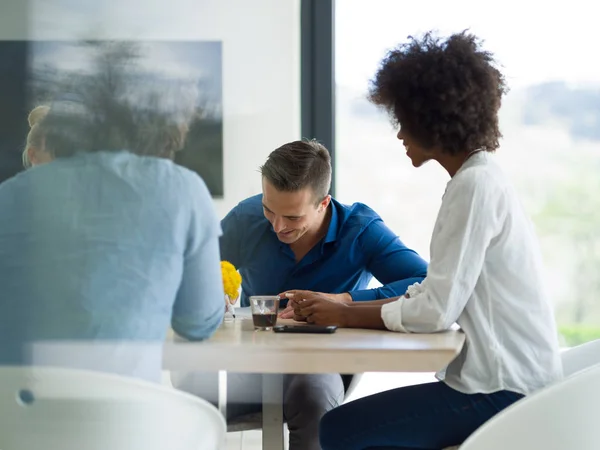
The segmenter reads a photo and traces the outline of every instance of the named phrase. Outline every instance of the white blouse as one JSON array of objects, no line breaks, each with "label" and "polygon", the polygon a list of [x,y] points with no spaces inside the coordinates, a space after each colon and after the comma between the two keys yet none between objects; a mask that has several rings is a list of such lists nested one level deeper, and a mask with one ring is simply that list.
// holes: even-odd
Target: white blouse
[{"label": "white blouse", "polygon": [[387,329],[402,332],[430,333],[449,329],[456,321],[466,334],[466,342],[460,354],[437,377],[462,393],[490,393],[501,390],[527,394],[560,378],[562,373],[554,314],[545,292],[540,250],[532,225],[526,215],[512,185],[489,153],[481,152],[469,158],[448,184],[433,232],[430,248],[431,259],[426,279],[422,283],[411,286],[406,294],[410,296],[382,306],[382,317]]}]

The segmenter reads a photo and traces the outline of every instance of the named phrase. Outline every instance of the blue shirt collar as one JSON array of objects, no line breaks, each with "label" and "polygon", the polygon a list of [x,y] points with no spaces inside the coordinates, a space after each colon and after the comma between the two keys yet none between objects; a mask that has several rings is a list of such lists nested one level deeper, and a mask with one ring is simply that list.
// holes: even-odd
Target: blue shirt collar
[{"label": "blue shirt collar", "polygon": [[331,209],[331,218],[328,230],[323,243],[328,243],[336,241],[338,237],[339,227],[338,228],[339,219],[339,215],[337,209],[337,202],[332,198],[329,206]]}]

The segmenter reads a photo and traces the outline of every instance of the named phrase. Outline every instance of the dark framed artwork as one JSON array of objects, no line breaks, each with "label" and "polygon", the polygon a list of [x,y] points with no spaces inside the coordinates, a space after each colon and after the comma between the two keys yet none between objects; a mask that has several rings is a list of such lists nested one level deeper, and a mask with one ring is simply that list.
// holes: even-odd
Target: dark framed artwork
[{"label": "dark framed artwork", "polygon": [[181,41],[86,40],[82,41],[41,40],[37,41],[0,41],[0,57],[12,64],[4,64],[0,70],[3,105],[0,111],[0,121],[11,126],[3,127],[0,146],[2,170],[0,182],[20,170],[20,158],[28,128],[27,117],[29,110],[41,104],[49,104],[66,92],[86,96],[88,103],[102,105],[110,99],[141,114],[159,112],[163,124],[165,117],[180,122],[182,114],[188,126],[185,140],[180,150],[175,153],[175,162],[195,171],[203,178],[214,198],[222,198],[224,194],[223,147],[222,43],[218,41]]}]

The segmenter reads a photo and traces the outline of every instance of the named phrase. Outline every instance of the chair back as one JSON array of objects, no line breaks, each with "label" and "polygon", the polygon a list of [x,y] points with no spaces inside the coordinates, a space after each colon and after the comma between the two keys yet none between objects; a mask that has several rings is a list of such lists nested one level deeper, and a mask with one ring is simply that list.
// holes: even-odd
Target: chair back
[{"label": "chair back", "polygon": [[572,375],[595,364],[600,364],[600,339],[594,341],[588,342],[575,347],[570,348],[562,352],[561,355],[564,376],[567,377]]},{"label": "chair back", "polygon": [[460,450],[530,450],[534,449],[555,450],[600,450],[600,433],[598,433],[598,422],[597,409],[600,404],[600,364],[574,374],[518,401],[484,424],[460,446]]},{"label": "chair back", "polygon": [[191,395],[148,382],[115,375],[61,368],[0,366],[0,449],[27,450],[42,448],[68,450],[215,450],[225,447],[226,423],[214,405]]}]

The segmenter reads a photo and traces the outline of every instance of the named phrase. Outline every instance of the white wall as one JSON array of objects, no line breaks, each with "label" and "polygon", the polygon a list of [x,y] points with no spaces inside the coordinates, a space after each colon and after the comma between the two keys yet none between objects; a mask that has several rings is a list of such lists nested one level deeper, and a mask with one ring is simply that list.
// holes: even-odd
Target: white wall
[{"label": "white wall", "polygon": [[[3,0],[0,9],[0,39],[84,39],[183,40],[221,40],[223,48],[224,175],[224,198],[215,200],[219,215],[224,215],[241,200],[260,191],[260,177],[257,170],[270,152],[280,145],[300,137],[300,0],[30,0],[28,11],[25,0]],[[23,21],[14,19],[27,14],[29,26],[24,28]]]}]

